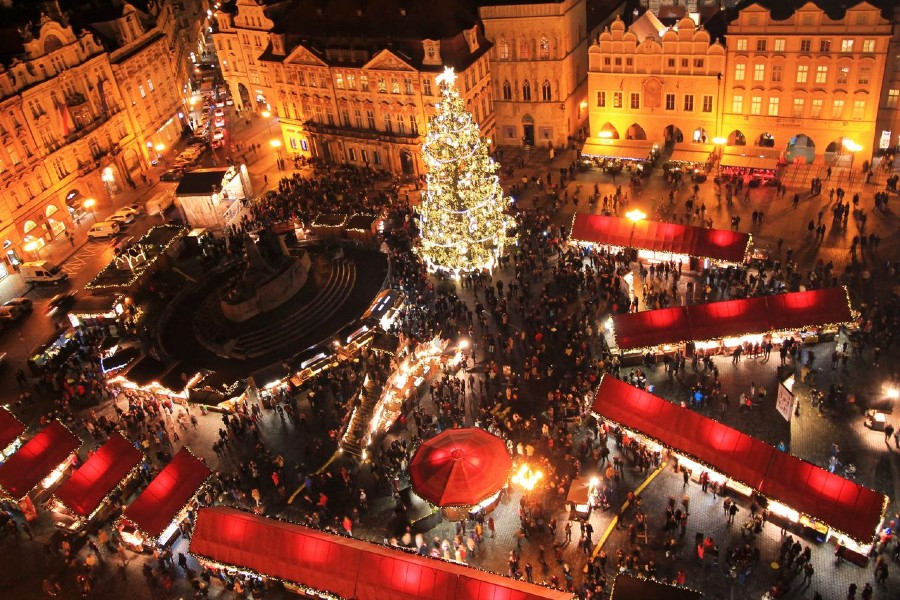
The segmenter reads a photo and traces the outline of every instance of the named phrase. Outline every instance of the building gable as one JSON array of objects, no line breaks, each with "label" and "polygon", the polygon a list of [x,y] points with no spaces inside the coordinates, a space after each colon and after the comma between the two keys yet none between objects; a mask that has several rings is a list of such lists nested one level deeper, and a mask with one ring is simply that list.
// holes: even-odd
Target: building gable
[{"label": "building gable", "polygon": [[377,53],[363,68],[370,70],[401,71],[416,71],[416,69],[405,60],[401,58],[389,50],[385,49]]}]

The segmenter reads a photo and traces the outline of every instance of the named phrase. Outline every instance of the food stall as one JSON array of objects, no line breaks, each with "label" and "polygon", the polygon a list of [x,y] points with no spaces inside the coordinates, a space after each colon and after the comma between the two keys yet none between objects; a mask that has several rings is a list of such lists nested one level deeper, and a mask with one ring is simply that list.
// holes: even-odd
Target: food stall
[{"label": "food stall", "polygon": [[854,318],[846,288],[826,288],[823,289],[660,309],[612,316],[606,329],[607,342],[612,350],[622,353],[623,357],[640,356],[646,353],[671,354],[691,341],[696,349],[725,352],[747,342],[755,344],[770,341],[776,344],[793,337],[810,344],[832,338],[839,327],[852,325]]},{"label": "food stall", "polygon": [[313,220],[310,228],[311,234],[317,237],[327,239],[332,239],[344,237],[346,227],[349,216],[345,214],[319,214]]},{"label": "food stall", "polygon": [[354,240],[366,244],[373,243],[378,233],[378,229],[380,221],[378,215],[365,214],[355,214],[348,219],[345,228],[347,239]]},{"label": "food stall", "polygon": [[893,412],[893,407],[894,403],[900,396],[900,390],[892,384],[889,384],[878,394],[873,398],[868,399],[866,403],[865,422],[865,426],[874,431],[883,432],[890,416]]},{"label": "food stall", "polygon": [[59,421],[54,421],[23,445],[4,462],[0,466],[0,499],[16,501],[29,521],[36,518],[35,503],[40,504],[69,473],[77,458],[75,452],[81,445],[81,440],[73,434]]},{"label": "food stall", "polygon": [[701,182],[705,181],[713,160],[713,154],[714,146],[703,144],[680,144],[674,148],[663,168],[669,180],[679,179],[683,176],[688,176],[695,182]]},{"label": "food stall", "polygon": [[581,152],[581,161],[589,160],[595,169],[601,169],[610,173],[624,172],[641,176],[649,176],[652,165],[658,156],[659,150],[658,143],[646,140],[622,140],[607,138],[591,138],[584,145]]},{"label": "food stall", "polygon": [[733,154],[726,151],[722,156],[719,165],[719,172],[724,178],[734,180],[741,179],[747,187],[774,186],[780,184],[780,176],[779,172],[781,164],[779,156],[773,156],[771,151],[756,149],[752,153],[742,154]]},{"label": "food stall", "polygon": [[599,494],[600,479],[595,476],[590,477],[586,476],[579,476],[571,481],[566,500],[566,504],[570,512],[569,520],[580,520],[585,521],[590,517],[592,510],[600,505]]},{"label": "food stall", "polygon": [[71,533],[79,533],[86,530],[95,520],[101,520],[111,514],[117,508],[111,496],[135,481],[140,466],[144,459],[143,453],[118,433],[114,433],[105,444],[96,451],[62,484],[52,493],[55,503],[53,507],[54,525],[60,530]]},{"label": "food stall", "polygon": [[382,291],[378,294],[364,314],[362,315],[361,320],[378,324],[385,331],[389,331],[391,328],[397,315],[404,305],[404,296],[402,292],[394,289],[389,288]]},{"label": "food stall", "polygon": [[9,411],[5,407],[0,407],[0,464],[15,452],[21,445],[23,435],[26,429],[25,425],[20,421]]},{"label": "food stall", "polygon": [[656,449],[665,448],[675,455],[682,467],[708,472],[714,481],[723,481],[728,490],[762,499],[769,511],[769,520],[798,533],[839,544],[848,552],[865,557],[873,545],[876,533],[883,521],[889,500],[886,496],[775,448],[757,439],[684,407],[658,397],[607,375],[600,382],[592,409],[596,417],[616,424]]},{"label": "food stall", "polygon": [[195,456],[188,448],[184,446],[156,476],[134,501],[124,511],[118,522],[118,528],[125,543],[134,550],[140,552],[146,547],[158,546],[167,548],[177,539],[181,531],[180,524],[184,519],[194,499],[209,479],[212,473],[203,460]]},{"label": "food stall", "polygon": [[324,371],[337,365],[340,359],[329,346],[318,345],[308,348],[291,359],[295,365],[293,373],[288,380],[295,390],[301,389],[305,383]]},{"label": "food stall", "polygon": [[67,328],[54,331],[46,342],[33,351],[27,362],[32,375],[37,376],[41,375],[45,366],[52,365],[65,361],[78,345],[76,328]]},{"label": "food stall", "polygon": [[636,251],[638,259],[653,263],[666,262],[681,262],[692,270],[701,270],[713,264],[728,265],[738,265],[744,263],[752,238],[748,233],[645,220],[633,220],[629,218],[583,213],[576,213],[573,218],[570,239],[571,243],[603,247],[613,253],[632,248]]}]

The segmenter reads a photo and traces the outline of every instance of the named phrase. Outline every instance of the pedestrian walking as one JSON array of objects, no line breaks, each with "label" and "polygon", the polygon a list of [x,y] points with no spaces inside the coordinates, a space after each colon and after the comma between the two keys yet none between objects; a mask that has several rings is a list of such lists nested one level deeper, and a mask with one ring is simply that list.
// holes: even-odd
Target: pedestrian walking
[{"label": "pedestrian walking", "polygon": [[493,517],[489,517],[487,524],[488,524],[488,528],[490,532],[490,537],[493,538],[495,537],[495,523]]},{"label": "pedestrian walking", "polygon": [[885,442],[889,447],[890,439],[895,431],[893,425],[889,423],[886,423],[884,431],[885,438]]}]

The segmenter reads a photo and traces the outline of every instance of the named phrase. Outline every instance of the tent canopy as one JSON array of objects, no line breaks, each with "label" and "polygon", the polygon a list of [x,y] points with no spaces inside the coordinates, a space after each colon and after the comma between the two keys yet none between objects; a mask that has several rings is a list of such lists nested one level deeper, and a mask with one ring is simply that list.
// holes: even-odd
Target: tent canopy
[{"label": "tent canopy", "polygon": [[700,150],[690,149],[680,149],[676,147],[672,152],[669,160],[675,162],[693,162],[703,164],[707,163],[709,161],[711,153],[711,149],[704,149]]},{"label": "tent canopy", "polygon": [[409,468],[413,488],[419,496],[438,506],[469,506],[477,504],[499,491],[507,480],[512,464],[505,442],[501,439],[480,429],[467,428],[447,430],[425,442],[419,447],[410,463]]},{"label": "tent canopy", "polygon": [[134,502],[125,509],[123,517],[132,523],[141,531],[156,541],[170,523],[174,520],[178,513],[191,499],[212,473],[201,459],[197,458],[186,448],[182,448],[171,461],[150,483]]},{"label": "tent canopy", "polygon": [[572,600],[572,595],[443,561],[323,532],[225,507],[200,508],[190,544],[190,552],[200,558],[224,565],[247,570],[345,597],[360,600],[381,600],[385,598],[408,600],[424,598],[439,600]]},{"label": "tent canopy", "polygon": [[623,314],[612,315],[616,346],[624,351],[690,341],[701,341],[750,334],[760,334],[816,326],[846,323],[852,321],[848,295],[844,288],[825,289],[670,308]]},{"label": "tent canopy", "polygon": [[863,543],[870,543],[883,518],[886,498],[881,494],[772,447],[762,441],[607,375],[601,381],[593,407],[594,412],[626,428],[640,433],[691,458],[732,479],[741,482],[757,491]]},{"label": "tent canopy", "polygon": [[575,241],[622,247],[631,247],[639,249],[704,258],[733,263],[743,263],[752,237],[747,233],[644,220],[634,222],[626,218],[582,213],[576,213],[572,226],[571,239]]},{"label": "tent canopy", "polygon": [[116,433],[102,446],[54,492],[54,497],[79,516],[86,517],[91,515],[101,503],[143,459],[143,454],[130,442],[120,435]]},{"label": "tent canopy", "polygon": [[704,594],[691,589],[671,585],[657,581],[640,578],[631,575],[619,574],[614,581],[610,600],[700,600]]},{"label": "tent canopy", "polygon": [[720,161],[720,167],[730,167],[767,170],[776,170],[778,166],[778,159],[764,156],[749,156],[725,153]]},{"label": "tent canopy", "polygon": [[58,421],[54,421],[20,448],[16,453],[0,466],[0,496],[18,500],[25,496],[70,455],[81,446],[81,440],[69,431]]},{"label": "tent canopy", "polygon": [[7,409],[0,407],[0,450],[5,449],[20,436],[24,433],[26,429],[25,425],[21,422],[10,412]]}]

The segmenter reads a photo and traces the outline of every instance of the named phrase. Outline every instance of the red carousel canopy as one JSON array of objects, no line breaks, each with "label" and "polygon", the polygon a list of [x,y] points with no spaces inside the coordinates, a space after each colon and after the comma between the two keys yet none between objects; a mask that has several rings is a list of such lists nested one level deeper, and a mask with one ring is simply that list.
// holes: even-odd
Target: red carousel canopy
[{"label": "red carousel canopy", "polygon": [[0,450],[5,449],[20,436],[24,433],[26,429],[25,425],[21,422],[10,412],[7,409],[0,407]]},{"label": "red carousel canopy", "polygon": [[435,505],[443,507],[476,505],[499,491],[507,480],[512,464],[505,442],[496,436],[476,428],[449,429],[420,445],[409,466],[413,489],[418,495]]},{"label": "red carousel canopy", "polygon": [[0,497],[18,500],[28,494],[45,477],[81,446],[81,440],[58,422],[54,421],[25,444],[12,456],[0,466]]},{"label": "red carousel canopy", "polygon": [[604,418],[652,439],[689,457],[732,479],[740,482],[863,543],[870,543],[882,519],[885,506],[885,496],[776,449],[760,440],[607,375],[602,378],[592,410]]},{"label": "red carousel canopy", "polygon": [[820,325],[852,322],[847,291],[843,288],[824,289],[767,296],[623,314],[612,315],[616,345],[621,350],[630,350],[684,342],[689,340],[702,341],[720,338],[796,329]]},{"label": "red carousel canopy", "polygon": [[580,213],[575,213],[570,239],[574,241],[621,247],[631,247],[639,249],[704,258],[733,263],[743,263],[752,237],[747,233],[643,220],[635,222],[626,218]]},{"label": "red carousel canopy", "polygon": [[150,483],[134,502],[125,509],[122,517],[132,523],[141,531],[153,539],[157,539],[175,518],[179,512],[191,499],[212,473],[202,460],[193,455],[187,448],[183,448],[172,460]]},{"label": "red carousel canopy", "polygon": [[226,507],[200,508],[190,544],[190,552],[202,560],[256,573],[343,597],[361,600],[380,600],[387,598],[402,600],[427,599],[442,600],[571,600],[573,595],[447,562],[323,532]]},{"label": "red carousel canopy", "polygon": [[128,440],[116,433],[102,446],[54,492],[54,497],[74,512],[83,517],[90,516],[102,502],[143,459],[143,454]]}]

